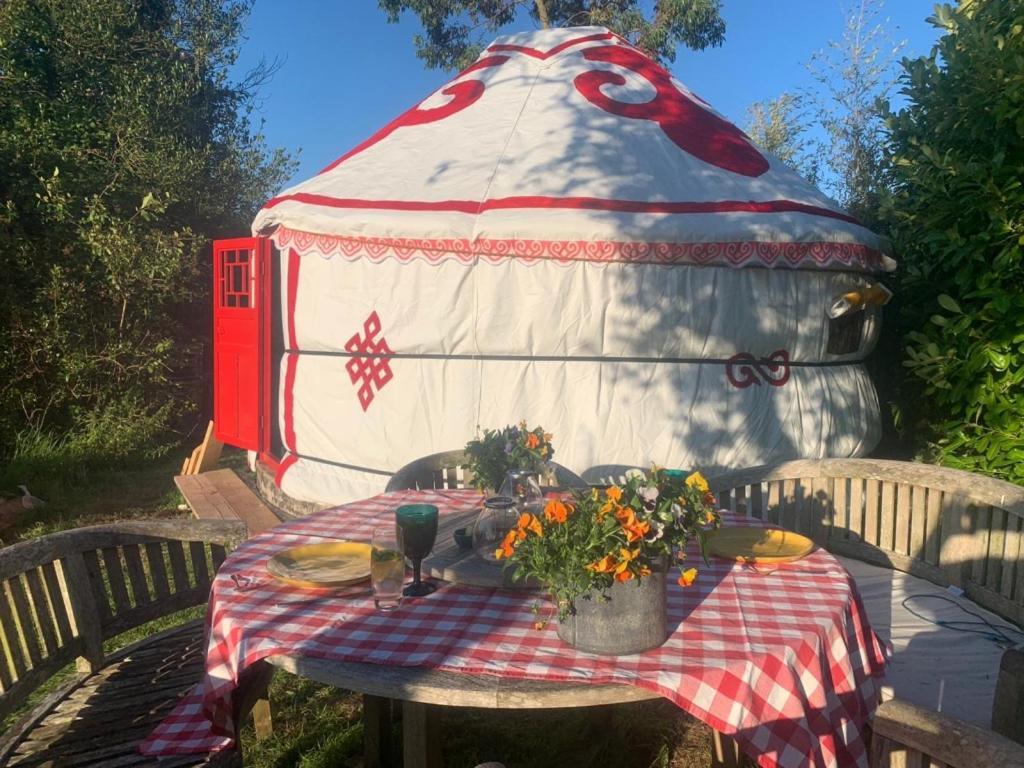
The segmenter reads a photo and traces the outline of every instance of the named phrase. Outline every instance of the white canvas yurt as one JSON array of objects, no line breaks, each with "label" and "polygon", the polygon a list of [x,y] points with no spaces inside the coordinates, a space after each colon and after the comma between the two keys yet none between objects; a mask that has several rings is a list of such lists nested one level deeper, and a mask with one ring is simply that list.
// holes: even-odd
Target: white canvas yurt
[{"label": "white canvas yurt", "polygon": [[275,330],[282,340],[268,384],[280,444],[276,476],[283,491],[297,499],[340,502],[381,492],[390,473],[417,457],[463,446],[479,429],[527,420],[555,434],[556,460],[590,480],[649,463],[712,471],[798,457],[857,456],[871,450],[880,435],[878,399],[861,363],[879,334],[879,309],[864,299],[878,272],[893,268],[881,240],[798,175],[762,150],[646,55],[604,28],[570,28],[501,37],[455,79],[310,178],[269,201],[253,222],[253,233],[273,241]]}]

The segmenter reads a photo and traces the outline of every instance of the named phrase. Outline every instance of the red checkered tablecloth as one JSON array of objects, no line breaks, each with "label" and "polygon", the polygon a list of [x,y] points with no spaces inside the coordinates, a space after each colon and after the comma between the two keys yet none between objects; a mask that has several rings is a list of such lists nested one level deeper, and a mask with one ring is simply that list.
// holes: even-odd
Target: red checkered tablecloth
[{"label": "red checkered tablecloth", "polygon": [[[630,684],[658,693],[722,733],[730,734],[762,766],[867,766],[862,729],[875,704],[888,653],[870,627],[859,593],[847,571],[823,549],[770,575],[717,559],[702,567],[697,582],[686,590],[671,583],[667,599],[672,634],[663,646],[641,654],[607,657],[578,652],[558,639],[555,625],[535,629],[537,593],[445,585],[428,598],[406,599],[395,612],[376,611],[366,586],[336,593],[303,593],[272,580],[265,570],[268,558],[283,548],[335,537],[368,540],[374,527],[392,518],[396,505],[414,500],[436,504],[443,514],[464,512],[480,505],[477,493],[461,491],[402,491],[330,509],[278,527],[244,543],[224,563],[214,581],[209,607],[205,677],[141,745],[145,755],[167,755],[217,751],[233,744],[232,697],[242,671],[263,658],[280,654],[376,664],[422,667],[460,673],[537,680]],[[723,514],[724,525],[760,525],[760,521]]]}]

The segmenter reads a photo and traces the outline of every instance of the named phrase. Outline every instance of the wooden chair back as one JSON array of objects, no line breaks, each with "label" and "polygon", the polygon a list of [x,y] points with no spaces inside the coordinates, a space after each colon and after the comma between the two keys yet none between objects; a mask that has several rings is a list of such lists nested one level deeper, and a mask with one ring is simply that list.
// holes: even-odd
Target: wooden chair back
[{"label": "wooden chair back", "polygon": [[730,472],[708,480],[722,507],[757,517],[809,536],[833,552],[904,571],[944,586],[954,585],[962,589],[972,601],[1018,624],[1024,623],[1024,531],[1024,487],[966,472],[926,464],[870,459],[826,459],[793,461]]},{"label": "wooden chair back", "polygon": [[[429,455],[416,460],[402,467],[393,474],[386,487],[386,491],[433,489],[457,489],[471,487],[472,475],[461,466],[467,462],[468,458],[464,450],[452,450]],[[551,472],[549,476],[541,478],[541,485],[547,487],[587,487],[587,482],[560,464],[550,462]]]},{"label": "wooden chair back", "polygon": [[207,601],[213,576],[231,548],[247,537],[244,523],[229,521],[200,521],[168,520],[101,525],[60,532],[0,549],[0,718],[22,704],[29,693],[66,665],[77,660],[81,672],[96,672],[104,664],[103,640],[152,620]]}]

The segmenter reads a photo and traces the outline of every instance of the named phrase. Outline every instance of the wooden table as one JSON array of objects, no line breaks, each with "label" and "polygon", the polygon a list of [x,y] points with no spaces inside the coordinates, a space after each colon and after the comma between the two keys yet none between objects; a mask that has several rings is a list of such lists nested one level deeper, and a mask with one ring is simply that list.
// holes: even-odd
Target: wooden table
[{"label": "wooden table", "polygon": [[[339,662],[306,657],[275,656],[265,659],[277,668],[319,682],[362,693],[364,697],[364,739],[366,768],[389,768],[391,748],[389,741],[391,702],[401,703],[403,729],[402,764],[405,768],[441,768],[440,729],[433,708],[437,706],[473,707],[492,709],[538,709],[586,707],[653,700],[659,698],[657,694],[631,686],[618,684],[600,685],[535,681],[427,670],[422,668]],[[717,762],[723,766],[739,763]]]}]

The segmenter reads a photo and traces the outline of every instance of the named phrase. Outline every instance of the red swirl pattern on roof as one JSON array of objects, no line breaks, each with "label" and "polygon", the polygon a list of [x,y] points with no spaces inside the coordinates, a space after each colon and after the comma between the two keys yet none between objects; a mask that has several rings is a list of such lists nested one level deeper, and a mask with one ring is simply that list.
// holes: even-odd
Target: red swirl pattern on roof
[{"label": "red swirl pattern on roof", "polygon": [[695,243],[554,241],[545,240],[440,238],[436,239],[344,237],[316,234],[280,227],[271,236],[281,251],[290,248],[301,254],[315,253],[327,257],[338,256],[349,260],[366,259],[377,263],[392,258],[406,263],[418,258],[435,264],[453,258],[467,265],[482,261],[497,264],[508,258],[534,263],[547,260],[565,264],[582,261],[600,263],[644,263],[670,266],[682,264],[737,267],[746,266],[793,268],[812,266],[819,268],[851,268],[867,271],[884,270],[884,255],[859,243],[813,242],[711,242]]}]

